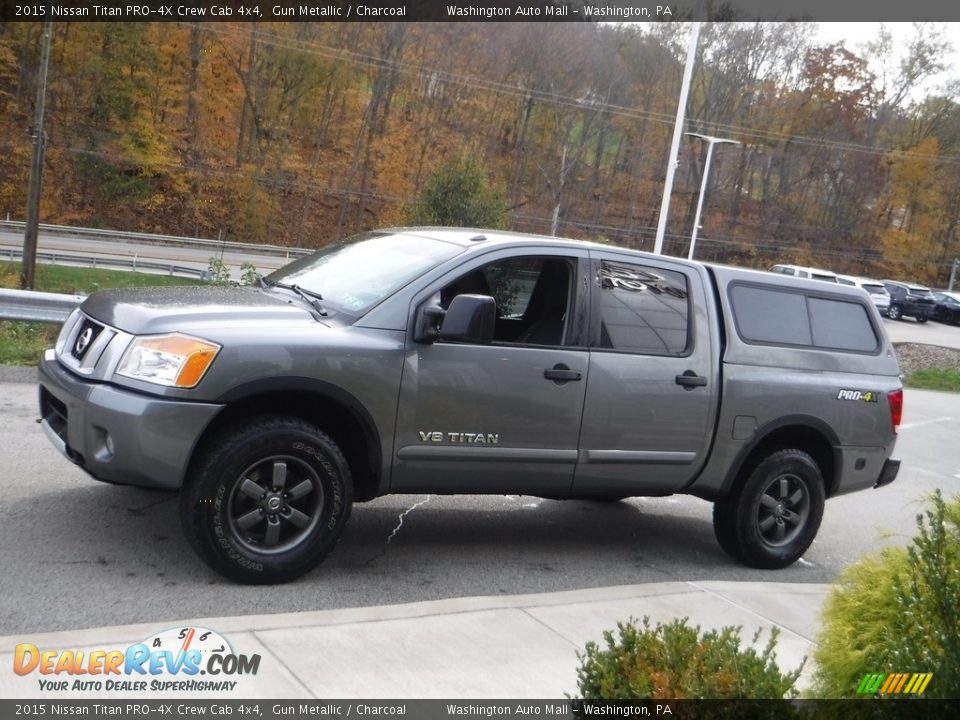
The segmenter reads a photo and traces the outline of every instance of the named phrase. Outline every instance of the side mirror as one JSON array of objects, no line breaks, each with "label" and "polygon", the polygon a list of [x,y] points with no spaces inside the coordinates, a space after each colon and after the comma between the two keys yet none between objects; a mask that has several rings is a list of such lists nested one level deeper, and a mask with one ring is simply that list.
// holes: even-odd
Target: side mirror
[{"label": "side mirror", "polygon": [[420,343],[432,343],[440,338],[439,327],[446,313],[444,309],[438,305],[426,305],[418,313],[414,337],[414,341]]},{"label": "side mirror", "polygon": [[473,294],[461,294],[454,298],[446,312],[439,329],[439,339],[455,342],[465,342],[481,344],[489,344],[493,339],[496,317],[496,303],[493,297]]}]

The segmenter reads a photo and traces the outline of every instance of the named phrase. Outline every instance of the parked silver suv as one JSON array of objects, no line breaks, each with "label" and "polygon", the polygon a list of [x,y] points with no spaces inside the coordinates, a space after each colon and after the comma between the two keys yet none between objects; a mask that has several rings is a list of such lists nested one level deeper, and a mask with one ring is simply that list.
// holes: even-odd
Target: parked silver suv
[{"label": "parked silver suv", "polygon": [[838,275],[837,279],[839,283],[858,287],[866,292],[882,316],[888,313],[890,305],[890,295],[882,282],[875,280],[866,278],[842,275]]}]

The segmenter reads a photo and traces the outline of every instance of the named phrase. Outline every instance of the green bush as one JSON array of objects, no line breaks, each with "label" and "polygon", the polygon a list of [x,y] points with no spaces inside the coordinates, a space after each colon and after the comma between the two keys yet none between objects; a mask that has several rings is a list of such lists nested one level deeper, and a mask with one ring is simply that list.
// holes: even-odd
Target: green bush
[{"label": "green bush", "polygon": [[855,697],[857,687],[867,673],[934,673],[923,696],[929,698],[960,698],[960,495],[946,503],[938,490],[928,510],[917,517],[918,532],[907,548],[891,548],[864,557],[841,574],[824,607],[823,628],[818,638],[815,660],[814,692],[819,696],[832,698]]},{"label": "green bush", "polygon": [[440,165],[437,171],[425,184],[418,198],[404,210],[404,218],[407,225],[488,228],[498,228],[504,224],[505,202],[501,191],[490,182],[482,163],[473,155],[462,153]]},{"label": "green bush", "polygon": [[[604,632],[605,648],[601,649],[596,643],[588,642],[584,653],[579,654],[578,685],[583,700],[684,699],[718,698],[735,699],[777,699],[796,696],[795,684],[803,667],[784,675],[776,665],[774,653],[778,632],[775,627],[765,648],[759,654],[753,647],[741,648],[740,627],[726,627],[719,631],[700,632],[700,626],[690,627],[686,618],[651,627],[647,617],[639,626],[634,620],[618,624],[619,637],[615,639],[611,631]],[[760,630],[752,639],[756,643]]]},{"label": "green bush", "polygon": [[54,345],[59,331],[59,325],[8,321],[0,321],[0,365],[37,365],[44,350]]},{"label": "green bush", "polygon": [[247,261],[241,264],[240,268],[241,272],[241,276],[240,285],[251,285],[256,284],[261,276],[256,267],[252,263]]},{"label": "green bush", "polygon": [[231,273],[229,269],[223,261],[219,258],[213,256],[209,258],[207,274],[207,279],[211,284],[218,285],[229,285]]}]

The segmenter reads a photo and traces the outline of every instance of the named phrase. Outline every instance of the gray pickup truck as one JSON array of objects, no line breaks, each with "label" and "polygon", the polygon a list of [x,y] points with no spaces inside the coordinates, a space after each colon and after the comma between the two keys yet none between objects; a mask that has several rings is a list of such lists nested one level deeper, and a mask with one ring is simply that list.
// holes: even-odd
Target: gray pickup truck
[{"label": "gray pickup truck", "polygon": [[903,404],[897,359],[873,303],[860,289],[728,267],[707,265],[603,245],[488,231],[399,229],[374,232],[300,259],[250,286],[105,291],[92,295],[73,313],[39,367],[42,428],[64,455],[100,481],[179,490],[182,525],[191,545],[210,566],[238,582],[285,582],[315,567],[342,536],[353,504],[391,493],[508,494],[603,500],[687,493],[714,502],[715,537],[728,555],[750,566],[779,569],[799,559],[818,533],[826,498],[891,483],[900,465],[891,458]]}]

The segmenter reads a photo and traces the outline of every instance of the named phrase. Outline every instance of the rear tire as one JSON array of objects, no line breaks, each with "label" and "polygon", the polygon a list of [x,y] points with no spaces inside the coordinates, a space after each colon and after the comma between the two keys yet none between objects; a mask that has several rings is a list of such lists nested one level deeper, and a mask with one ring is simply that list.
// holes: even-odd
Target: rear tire
[{"label": "rear tire", "polygon": [[350,515],[353,493],[349,466],[335,442],[316,427],[295,417],[265,416],[230,427],[218,434],[206,447],[184,484],[180,500],[180,513],[183,530],[192,547],[211,568],[237,582],[253,584],[287,583],[314,568],[339,541]]},{"label": "rear tire", "polygon": [[919,316],[916,318],[917,322],[922,324],[928,322],[929,318],[926,316]]},{"label": "rear tire", "polygon": [[897,305],[892,304],[889,308],[887,314],[890,319],[894,320],[898,320],[902,319],[902,309]]},{"label": "rear tire", "polygon": [[737,493],[714,503],[714,531],[721,548],[735,559],[755,568],[776,569],[788,566],[801,557],[815,537],[822,519],[825,501],[824,484],[820,469],[810,455],[798,449],[784,449],[770,455],[756,466]]}]

